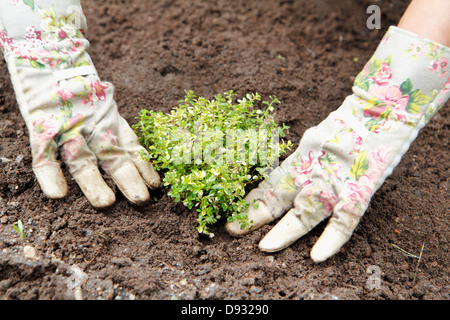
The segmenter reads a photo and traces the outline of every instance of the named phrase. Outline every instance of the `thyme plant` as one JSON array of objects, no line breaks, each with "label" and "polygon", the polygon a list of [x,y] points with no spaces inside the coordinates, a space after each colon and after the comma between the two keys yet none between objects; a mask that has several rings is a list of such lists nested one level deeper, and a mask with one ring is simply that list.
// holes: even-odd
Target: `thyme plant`
[{"label": "thyme plant", "polygon": [[249,204],[245,203],[246,188],[264,178],[277,162],[280,156],[292,145],[290,141],[284,141],[279,137],[285,137],[286,125],[278,126],[273,118],[274,104],[281,102],[272,95],[269,101],[262,101],[258,93],[247,94],[244,98],[236,99],[233,91],[217,95],[211,100],[196,96],[193,91],[185,91],[185,96],[178,106],[166,114],[145,109],[141,110],[137,123],[133,127],[147,152],[140,154],[142,158],[153,163],[155,167],[162,174],[164,186],[170,187],[168,194],[177,202],[181,201],[189,209],[195,208],[198,213],[198,232],[213,237],[210,227],[223,217],[231,221],[238,220],[243,228],[250,223],[246,214]]}]

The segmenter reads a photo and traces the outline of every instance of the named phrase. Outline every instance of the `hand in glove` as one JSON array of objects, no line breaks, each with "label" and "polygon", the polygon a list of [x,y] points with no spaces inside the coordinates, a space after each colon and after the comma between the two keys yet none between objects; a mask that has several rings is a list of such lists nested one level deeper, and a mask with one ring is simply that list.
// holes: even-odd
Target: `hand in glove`
[{"label": "hand in glove", "polygon": [[20,110],[28,128],[31,146],[33,171],[45,195],[51,198],[61,198],[67,194],[67,185],[57,158],[58,149],[72,175],[91,204],[97,208],[107,207],[115,202],[115,195],[105,182],[98,168],[97,163],[108,173],[128,200],[135,204],[139,204],[149,199],[148,187],[155,188],[160,185],[160,179],[150,163],[140,160],[138,154],[142,149],[135,134],[126,121],[118,114],[116,102],[113,97],[114,90],[112,84],[101,81],[87,52],[89,43],[84,37],[84,33],[86,22],[78,0],[53,1],[48,0],[16,2],[4,0],[0,0],[0,46],[6,60]]},{"label": "hand in glove", "polygon": [[278,218],[287,213],[261,241],[259,246],[262,251],[273,252],[286,248],[308,232],[323,220],[331,216],[327,226],[311,251],[313,261],[321,262],[338,252],[342,245],[347,242],[368,206],[372,196],[397,165],[419,132],[450,96],[450,91],[450,49],[439,44],[419,37],[415,34],[396,27],[391,27],[381,42],[375,53],[355,80],[352,93],[336,111],[331,113],[321,124],[306,131],[300,142],[298,149],[270,174],[269,178],[249,193],[246,199],[250,204],[248,215],[254,225],[242,229],[237,221],[227,223],[226,228],[232,235],[241,236]]}]

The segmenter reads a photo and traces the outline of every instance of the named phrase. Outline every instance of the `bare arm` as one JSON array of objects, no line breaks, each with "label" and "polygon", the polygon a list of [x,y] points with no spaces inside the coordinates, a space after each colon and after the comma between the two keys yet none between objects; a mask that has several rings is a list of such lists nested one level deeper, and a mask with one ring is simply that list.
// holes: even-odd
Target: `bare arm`
[{"label": "bare arm", "polygon": [[413,0],[407,9],[399,22],[398,27],[402,28],[415,33],[423,37],[437,42],[446,46],[450,46],[450,0]]}]

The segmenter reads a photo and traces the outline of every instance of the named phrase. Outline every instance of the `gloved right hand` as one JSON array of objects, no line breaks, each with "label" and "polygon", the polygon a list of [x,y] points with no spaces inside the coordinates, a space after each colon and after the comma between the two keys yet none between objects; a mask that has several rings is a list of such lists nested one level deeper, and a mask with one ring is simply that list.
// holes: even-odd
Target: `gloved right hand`
[{"label": "gloved right hand", "polygon": [[311,258],[317,262],[324,261],[336,253],[348,241],[368,206],[372,196],[392,172],[420,131],[450,97],[450,48],[444,46],[397,27],[391,27],[381,42],[373,56],[355,80],[352,95],[348,96],[340,107],[317,126],[306,131],[297,150],[269,175],[268,179],[250,192],[245,201],[250,203],[248,216],[253,222],[251,227],[241,228],[238,222],[228,222],[226,228],[231,235],[241,236],[271,222],[286,213],[258,245],[262,251],[271,252],[282,250],[296,241],[325,219],[330,217],[328,224],[311,251]]}]

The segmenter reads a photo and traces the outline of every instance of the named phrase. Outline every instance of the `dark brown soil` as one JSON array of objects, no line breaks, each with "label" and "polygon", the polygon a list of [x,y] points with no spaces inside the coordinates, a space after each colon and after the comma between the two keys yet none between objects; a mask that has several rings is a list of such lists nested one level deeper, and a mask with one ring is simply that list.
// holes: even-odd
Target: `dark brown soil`
[{"label": "dark brown soil", "polygon": [[[0,299],[75,299],[73,267],[78,266],[89,278],[81,287],[83,299],[340,299],[344,300],[363,299],[449,299],[449,292],[449,154],[450,120],[448,103],[420,134],[392,175],[374,196],[369,208],[351,239],[335,257],[321,264],[314,264],[308,254],[326,224],[322,224],[284,251],[269,255],[259,251],[257,245],[272,225],[242,238],[233,238],[224,231],[224,221],[214,227],[215,238],[199,237],[196,230],[196,214],[172,200],[164,189],[153,193],[153,201],[142,207],[131,206],[117,190],[117,204],[105,211],[96,211],[89,204],[74,181],[67,175],[71,191],[65,199],[56,201],[44,197],[32,173],[28,134],[18,109],[4,61],[0,65],[0,235]],[[243,1],[235,0],[152,0],[104,1],[84,1],[84,10],[89,24],[90,53],[102,78],[116,85],[116,97],[122,115],[133,125],[141,108],[167,111],[178,105],[186,89],[193,89],[199,95],[207,97],[233,89],[240,95],[257,91],[265,98],[275,94],[282,102],[277,110],[276,121],[290,125],[289,139],[297,144],[306,129],[319,123],[351,93],[352,80],[373,52],[389,25],[396,24],[405,8],[405,1],[381,1],[382,30],[367,30],[367,1],[349,1],[350,5],[343,6],[341,1],[276,0]],[[381,272],[379,289],[367,285],[369,266],[377,266]],[[36,248],[39,260],[27,259],[22,252],[25,244]],[[11,226],[19,220],[23,221],[25,228],[23,241]],[[422,254],[421,260],[408,256],[393,245],[416,255]]]}]

